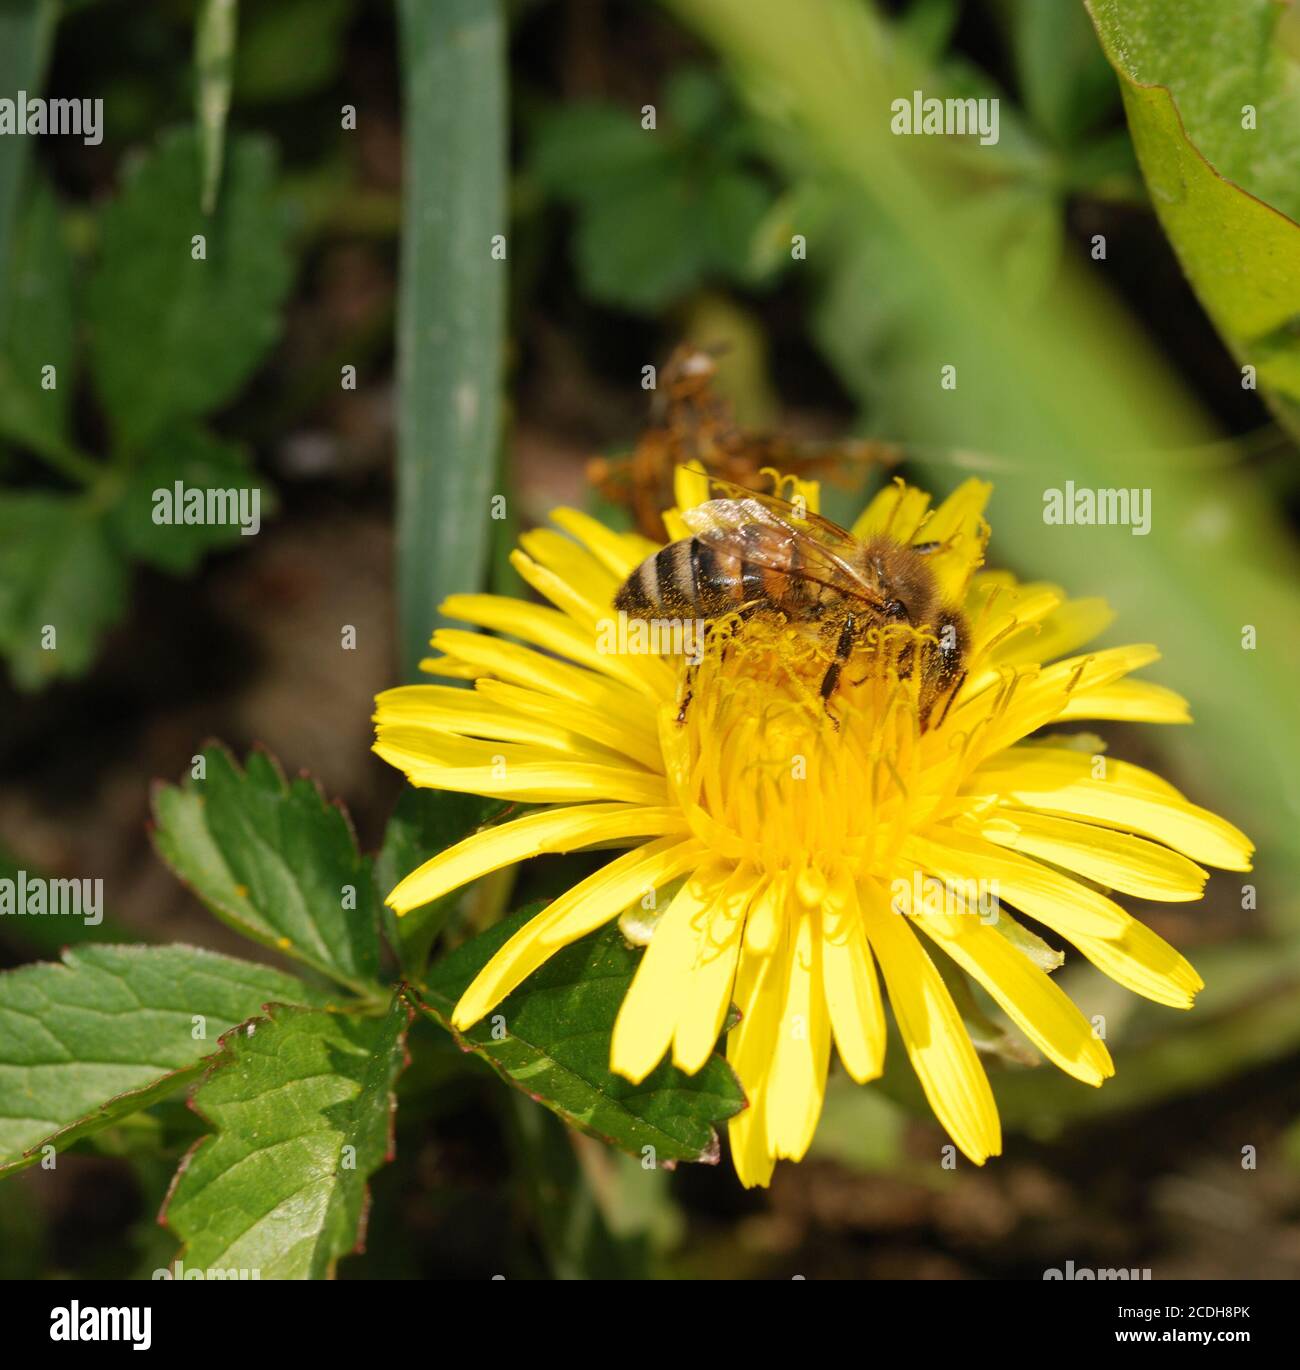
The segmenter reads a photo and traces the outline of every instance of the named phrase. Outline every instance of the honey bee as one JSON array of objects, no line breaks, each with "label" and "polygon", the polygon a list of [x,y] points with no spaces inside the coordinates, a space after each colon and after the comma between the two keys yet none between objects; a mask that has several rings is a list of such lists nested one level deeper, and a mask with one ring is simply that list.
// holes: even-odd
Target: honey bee
[{"label": "honey bee", "polygon": [[718,364],[713,352],[684,344],[678,346],[662,370],[648,425],[631,456],[620,458],[595,458],[587,463],[587,478],[608,499],[631,509],[640,532],[661,542],[667,536],[660,511],[672,505],[673,473],[677,465],[690,464],[741,486],[758,479],[761,471],[769,466],[800,477],[826,476],[854,487],[870,469],[896,467],[905,457],[899,444],[870,440],[814,442],[771,433],[757,433],[737,427],[727,403],[712,390]]},{"label": "honey bee", "polygon": [[[693,536],[673,542],[645,559],[616,592],[615,608],[638,619],[696,617],[710,624],[733,614],[742,619],[760,612],[776,613],[821,635],[831,648],[831,659],[819,687],[824,709],[838,728],[829,706],[846,663],[870,632],[905,624],[917,633],[898,655],[898,670],[903,677],[919,669],[921,721],[924,727],[935,704],[944,698],[944,714],[964,680],[969,630],[961,611],[943,602],[929,558],[945,544],[934,541],[907,544],[880,534],[863,541],[827,519],[780,499],[713,477],[709,484],[713,497],[681,514]],[[677,720],[683,721],[690,695],[688,686]]]}]

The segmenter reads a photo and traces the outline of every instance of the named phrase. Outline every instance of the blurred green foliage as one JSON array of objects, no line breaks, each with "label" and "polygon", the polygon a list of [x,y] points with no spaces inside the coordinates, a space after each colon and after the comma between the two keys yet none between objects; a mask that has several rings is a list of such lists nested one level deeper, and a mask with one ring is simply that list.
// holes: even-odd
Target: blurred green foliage
[{"label": "blurred green foliage", "polygon": [[575,209],[573,248],[579,280],[592,300],[637,312],[656,313],[710,280],[753,288],[774,276],[774,265],[757,260],[754,241],[775,199],[769,181],[755,169],[754,125],[738,113],[721,81],[705,70],[684,67],[669,75],[661,103],[632,118],[628,109],[606,102],[572,102],[547,113],[540,122],[529,158],[530,172],[544,191]]},{"label": "blurred green foliage", "polygon": [[[210,550],[240,542],[238,522],[163,522],[156,518],[155,491],[173,492],[176,480],[196,487],[258,492],[261,519],[274,512],[274,495],[252,470],[242,446],[213,434],[200,420],[233,399],[279,336],[281,304],[291,282],[285,213],[272,194],[275,160],[266,141],[241,137],[231,145],[223,199],[213,216],[202,214],[199,139],[191,130],[175,130],[136,162],[121,191],[97,216],[98,248],[91,263],[78,262],[71,249],[57,198],[39,178],[30,189],[8,270],[10,310],[0,341],[0,439],[74,486],[71,490],[30,483],[0,490],[0,644],[16,683],[27,689],[86,670],[95,657],[100,638],[125,609],[132,561],[184,574]],[[73,403],[85,363],[111,431],[105,460],[83,451]]]}]

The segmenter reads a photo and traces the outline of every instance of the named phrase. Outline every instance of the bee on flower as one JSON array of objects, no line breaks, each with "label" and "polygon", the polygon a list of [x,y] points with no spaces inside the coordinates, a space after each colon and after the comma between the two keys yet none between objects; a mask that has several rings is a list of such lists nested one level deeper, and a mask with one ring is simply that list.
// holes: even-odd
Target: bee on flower
[{"label": "bee on flower", "polygon": [[[883,1072],[887,1005],[933,1112],[961,1151],[977,1164],[1001,1151],[1000,1123],[990,1083],[939,968],[947,960],[980,984],[1034,1047],[1065,1072],[1096,1087],[1115,1071],[1107,1047],[1044,966],[1019,916],[1050,930],[1117,983],[1161,1004],[1188,1009],[1203,982],[1184,957],[1102,891],[1170,902],[1200,898],[1209,866],[1247,871],[1253,848],[1244,834],[1145,768],[1107,758],[1103,769],[1050,729],[1081,720],[1187,723],[1184,699],[1133,674],[1159,657],[1150,645],[1081,651],[1111,620],[1105,603],[984,569],[990,485],[970,479],[934,508],[929,494],[896,481],[876,495],[849,531],[818,517],[816,484],[790,480],[787,502],[679,468],[665,547],[565,508],[523,539],[513,564],[547,606],[493,595],[452,596],[443,613],[507,637],[449,628],[435,633],[429,672],[474,681],[472,690],[428,683],[389,690],[378,697],[376,751],[416,785],[508,798],[536,808],[462,841],[418,868],[387,896],[400,915],[489,872],[543,853],[626,848],[524,925],[485,966],[455,1006],[454,1026],[470,1028],[560,948],[618,917],[649,890],[670,891],[612,1031],[610,1068],[638,1083],[666,1056],[690,1074],[707,1062],[735,1005],[724,1049],[750,1104],[729,1123],[732,1159],[745,1186],[768,1184],[777,1159],[802,1159],[817,1129],[833,1047],[846,1073],[862,1084]],[[614,616],[705,624],[694,653],[600,650],[601,636]],[[979,892],[997,889],[995,912]]]}]

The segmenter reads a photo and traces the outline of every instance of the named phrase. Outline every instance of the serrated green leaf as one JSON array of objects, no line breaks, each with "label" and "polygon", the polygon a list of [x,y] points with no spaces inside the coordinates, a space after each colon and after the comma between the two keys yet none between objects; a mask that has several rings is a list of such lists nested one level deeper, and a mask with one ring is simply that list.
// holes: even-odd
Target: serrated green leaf
[{"label": "serrated green leaf", "polygon": [[[46,1143],[60,1149],[146,1106],[199,1075],[205,1058],[215,1052],[220,1034],[262,1010],[272,1000],[323,1005],[326,996],[294,978],[272,969],[196,948],[101,945],[65,951],[62,963],[38,963],[0,975],[0,1173],[28,1165]],[[203,1036],[194,1036],[201,1019]]]},{"label": "serrated green leaf", "polygon": [[[214,214],[205,216],[200,208],[201,167],[198,137],[191,129],[166,134],[156,151],[141,162],[102,218],[102,257],[90,287],[88,301],[95,380],[121,446],[134,449],[158,432],[169,420],[200,416],[233,397],[279,334],[279,307],[292,279],[284,216],[273,195],[274,157],[265,140],[244,137],[228,143],[222,198]],[[192,257],[192,239],[201,234],[207,242],[204,260]]]},{"label": "serrated green leaf", "polygon": [[[652,1146],[657,1164],[685,1161],[716,1162],[720,1150],[715,1127],[745,1106],[744,1093],[727,1063],[715,1054],[698,1074],[688,1076],[664,1062],[638,1086],[610,1073],[608,1062],[610,1038],[615,1018],[641,956],[630,948],[612,925],[559,951],[484,1020],[459,1037],[467,1047],[482,1056],[504,1078],[573,1125],[635,1156]],[[414,1001],[445,1027],[459,995],[496,950],[537,911],[537,906],[523,909],[460,948],[431,969]]]},{"label": "serrated green leaf", "polygon": [[[66,442],[69,397],[73,388],[73,346],[74,330],[71,259],[64,242],[56,198],[44,181],[37,181],[18,227],[8,286],[7,325],[0,348],[0,431],[11,440],[38,449]],[[54,389],[43,387],[43,367],[54,366]]]},{"label": "serrated green leaf", "polygon": [[262,1279],[324,1278],[332,1274],[338,1259],[363,1243],[368,1179],[391,1155],[395,1084],[405,1061],[405,1034],[411,1015],[404,1001],[397,997],[384,1017],[368,1018],[289,1007],[272,1007],[268,1021],[250,1024],[223,1037],[224,1052],[194,1094],[193,1105],[216,1130],[183,1161],[163,1216],[170,1229],[185,1241],[183,1260],[191,1268],[259,1271]]},{"label": "serrated green leaf", "polygon": [[[1285,11],[1271,0],[1240,0],[1229,7],[1212,0],[1092,0],[1089,7],[1103,47],[1118,74],[1133,141],[1156,213],[1201,303],[1240,362],[1256,366],[1259,384],[1300,401],[1300,179],[1295,175],[1294,135],[1300,118],[1300,90],[1295,59],[1280,39]],[[1254,128],[1245,127],[1247,106],[1254,111]]]},{"label": "serrated green leaf", "polygon": [[288,783],[274,760],[261,750],[251,753],[243,772],[225,748],[210,746],[204,750],[206,779],[187,778],[182,786],[160,786],[154,794],[155,844],[162,858],[216,916],[251,939],[297,959],[358,992],[369,993],[379,964],[377,901],[370,859],[360,855],[348,820],[341,809],[327,803],[317,786],[305,777]]},{"label": "serrated green leaf", "polygon": [[[155,522],[155,515],[161,507],[176,518],[175,482],[181,482],[185,491],[218,491],[257,492],[257,526],[275,512],[275,497],[251,467],[244,449],[191,424],[180,424],[153,437],[144,458],[131,469],[108,516],[110,531],[121,548],[132,558],[173,573],[191,572],[210,550],[247,541],[238,518],[226,523]],[[168,494],[168,503],[161,506],[155,496],[160,490]],[[236,503],[230,510],[237,515],[243,512]],[[254,513],[250,501],[246,512]]]},{"label": "serrated green leaf", "polygon": [[101,516],[83,500],[70,496],[34,493],[0,495],[0,652],[8,659],[13,679],[21,689],[35,689],[58,676],[74,676],[85,670],[93,659],[101,633],[122,613],[126,599],[127,568],[109,542]]},{"label": "serrated green leaf", "polygon": [[[505,802],[480,796],[409,787],[405,788],[386,827],[383,844],[375,863],[375,880],[381,900],[407,875],[425,862],[504,813],[511,806]],[[443,928],[462,891],[458,889],[425,906],[410,911],[399,919],[384,907],[386,930],[405,972],[419,974],[434,939]]]}]

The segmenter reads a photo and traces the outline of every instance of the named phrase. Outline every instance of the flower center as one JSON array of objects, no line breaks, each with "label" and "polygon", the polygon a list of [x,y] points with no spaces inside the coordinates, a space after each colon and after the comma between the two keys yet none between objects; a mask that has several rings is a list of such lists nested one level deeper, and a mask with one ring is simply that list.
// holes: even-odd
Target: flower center
[{"label": "flower center", "polygon": [[663,712],[661,730],[669,780],[694,832],[721,858],[748,861],[769,873],[815,871],[824,876],[843,863],[852,871],[876,871],[917,823],[935,811],[947,768],[927,767],[922,698],[925,686],[913,664],[919,659],[920,635],[903,624],[870,632],[842,664],[828,704],[822,697],[823,681],[835,661],[833,640],[804,626],[758,618],[714,631],[698,668],[683,668],[682,694],[690,693],[681,722],[674,707]]}]

